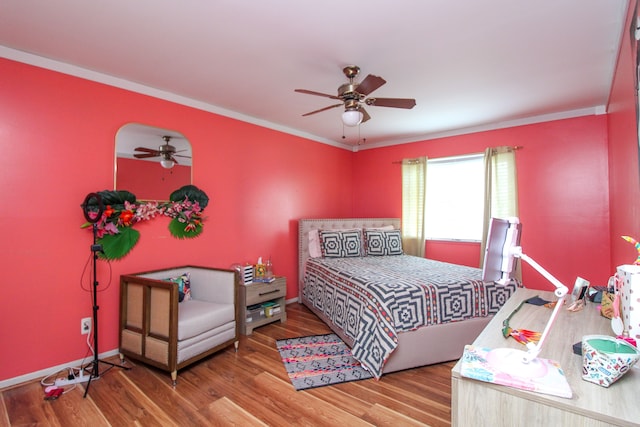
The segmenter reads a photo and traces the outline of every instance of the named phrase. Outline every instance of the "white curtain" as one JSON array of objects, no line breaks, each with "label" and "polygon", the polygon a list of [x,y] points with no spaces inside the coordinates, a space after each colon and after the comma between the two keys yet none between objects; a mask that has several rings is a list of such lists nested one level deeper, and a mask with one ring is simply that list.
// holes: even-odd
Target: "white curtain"
[{"label": "white curtain", "polygon": [[[483,232],[481,247],[480,268],[483,264],[489,222],[492,217],[501,218],[515,217],[519,216],[518,207],[517,174],[516,170],[515,151],[513,147],[486,148],[484,157],[485,163],[485,186]],[[521,280],[521,274],[519,262],[513,276]]]},{"label": "white curtain", "polygon": [[403,249],[406,254],[422,257],[425,255],[424,222],[426,183],[426,178],[427,156],[414,159],[404,159],[402,162],[402,233]]}]

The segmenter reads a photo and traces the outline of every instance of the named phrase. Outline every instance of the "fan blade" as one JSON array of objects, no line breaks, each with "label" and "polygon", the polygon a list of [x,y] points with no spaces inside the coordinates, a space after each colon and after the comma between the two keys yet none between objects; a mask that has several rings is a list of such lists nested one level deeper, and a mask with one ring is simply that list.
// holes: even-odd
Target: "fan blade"
[{"label": "fan blade", "polygon": [[183,155],[179,155],[175,154],[177,155],[172,156],[175,157],[190,158],[192,157],[190,156]]},{"label": "fan blade", "polygon": [[321,96],[333,99],[342,99],[334,95],[331,95],[313,91],[301,89],[295,89],[294,91],[299,93],[308,94],[312,95]]},{"label": "fan blade", "polygon": [[363,114],[363,118],[361,122],[362,123],[366,122],[367,121],[371,118],[367,112],[363,107],[359,107],[359,109]]},{"label": "fan blade", "polygon": [[136,150],[134,151],[139,151],[151,153],[155,153],[159,152],[157,150],[144,147],[138,147],[134,149]]},{"label": "fan blade", "polygon": [[303,117],[318,113],[324,111],[334,108],[343,106],[343,103],[338,103],[340,104],[337,104],[330,106],[317,110],[307,113],[302,115]]},{"label": "fan blade", "polygon": [[390,107],[408,109],[413,108],[416,104],[415,99],[391,98],[370,98],[366,100],[366,104],[375,106]]},{"label": "fan blade", "polygon": [[369,74],[361,83],[357,85],[356,91],[361,94],[366,96],[380,87],[387,82],[381,77]]},{"label": "fan blade", "polygon": [[179,163],[175,157],[173,156],[171,156],[170,159],[171,160],[176,164],[180,164]]},{"label": "fan blade", "polygon": [[137,154],[134,154],[134,157],[137,158],[148,158],[160,156],[160,154],[156,152],[156,153]]}]

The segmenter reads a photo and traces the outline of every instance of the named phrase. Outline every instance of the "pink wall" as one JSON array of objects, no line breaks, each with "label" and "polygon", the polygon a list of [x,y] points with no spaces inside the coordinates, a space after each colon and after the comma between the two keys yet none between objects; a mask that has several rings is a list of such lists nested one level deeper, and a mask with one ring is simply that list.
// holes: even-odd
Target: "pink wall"
[{"label": "pink wall", "polygon": [[[624,34],[610,99],[609,111],[609,163],[610,167],[609,180],[611,223],[611,262],[612,268],[622,264],[630,264],[634,262],[637,254],[633,246],[621,239],[620,235],[630,235],[640,240],[640,179],[636,114],[634,90],[635,56],[632,51],[636,49],[636,43],[630,39],[629,32],[625,30]],[[625,28],[629,28],[632,13],[630,9]]]},{"label": "pink wall", "polygon": [[[520,216],[523,227],[522,243],[524,251],[570,287],[578,275],[596,284],[605,284],[610,273],[609,214],[608,209],[607,116],[590,116],[439,139],[358,152],[354,168],[354,214],[364,216],[374,215],[379,212],[391,216],[401,216],[401,166],[393,161],[424,155],[432,158],[481,152],[488,146],[516,145],[524,147],[515,154],[517,160]],[[427,257],[474,266],[479,266],[479,244],[428,242],[426,246]],[[523,270],[523,278],[528,288],[551,289],[547,281],[526,265]]]},{"label": "pink wall", "polygon": [[0,142],[4,155],[0,157],[0,174],[3,184],[0,188],[0,232],[3,241],[0,263],[4,284],[0,307],[0,381],[79,359],[86,354],[85,337],[79,334],[79,319],[91,315],[90,295],[81,288],[91,286],[91,276],[84,269],[90,259],[91,232],[79,228],[84,221],[80,205],[87,193],[113,188],[115,134],[125,123],[134,122],[181,131],[193,145],[193,182],[210,196],[204,233],[195,240],[177,240],[169,236],[166,217],[136,226],[142,235],[139,243],[125,259],[109,264],[100,261],[98,268],[100,319],[100,352],[117,349],[119,274],[190,263],[228,268],[234,262],[254,261],[259,256],[272,256],[275,273],[289,277],[287,299],[297,296],[297,219],[303,217],[351,216],[351,186],[352,152],[179,105],[0,58]]}]

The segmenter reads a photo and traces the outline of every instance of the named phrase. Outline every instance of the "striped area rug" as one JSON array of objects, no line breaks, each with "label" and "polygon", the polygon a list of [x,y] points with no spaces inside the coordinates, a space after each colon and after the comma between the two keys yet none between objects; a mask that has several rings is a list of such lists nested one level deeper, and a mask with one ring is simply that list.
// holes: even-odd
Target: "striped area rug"
[{"label": "striped area rug", "polygon": [[276,345],[291,381],[296,390],[301,390],[352,381],[372,378],[371,374],[367,371],[353,358],[350,348],[335,334],[329,334],[277,340]]}]

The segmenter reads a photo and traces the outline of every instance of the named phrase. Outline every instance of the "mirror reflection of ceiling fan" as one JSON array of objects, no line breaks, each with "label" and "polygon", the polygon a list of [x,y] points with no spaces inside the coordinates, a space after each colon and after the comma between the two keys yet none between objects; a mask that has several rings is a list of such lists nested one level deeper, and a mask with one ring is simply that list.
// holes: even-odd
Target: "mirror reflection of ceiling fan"
[{"label": "mirror reflection of ceiling fan", "polygon": [[187,150],[176,151],[176,148],[170,144],[171,136],[166,135],[161,138],[166,142],[157,149],[157,150],[144,147],[138,147],[134,149],[140,153],[134,153],[134,157],[140,159],[145,158],[160,157],[160,164],[165,168],[171,168],[176,164],[180,164],[175,157],[192,158],[189,156],[175,154]]},{"label": "mirror reflection of ceiling fan", "polygon": [[377,106],[410,109],[416,105],[415,99],[395,98],[382,98],[366,97],[387,82],[381,77],[369,74],[362,82],[358,83],[353,82],[360,72],[359,66],[351,65],[344,68],[343,72],[350,81],[338,87],[338,96],[302,89],[295,89],[295,92],[325,97],[341,101],[341,103],[336,104],[304,114],[302,116],[307,116],[328,110],[334,108],[344,106],[345,110],[341,117],[345,126],[356,126],[369,120],[370,116],[364,108],[363,104],[370,106]]}]

